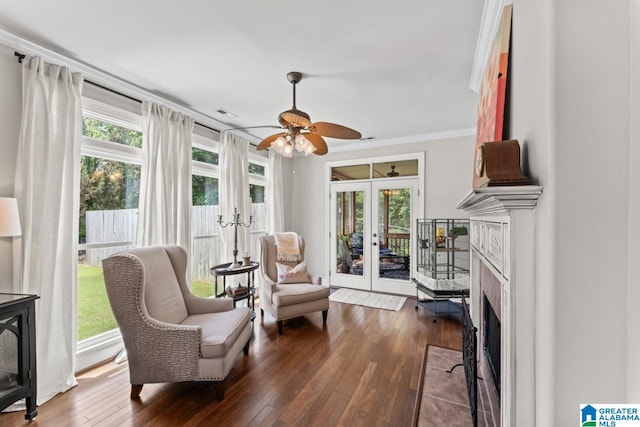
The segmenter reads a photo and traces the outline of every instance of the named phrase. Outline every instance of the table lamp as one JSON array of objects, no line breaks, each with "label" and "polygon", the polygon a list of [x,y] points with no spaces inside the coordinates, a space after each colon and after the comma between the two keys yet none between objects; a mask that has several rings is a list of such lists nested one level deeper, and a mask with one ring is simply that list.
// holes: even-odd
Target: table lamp
[{"label": "table lamp", "polygon": [[6,237],[21,236],[22,234],[20,223],[17,201],[15,198],[4,197],[0,197],[0,237]]}]

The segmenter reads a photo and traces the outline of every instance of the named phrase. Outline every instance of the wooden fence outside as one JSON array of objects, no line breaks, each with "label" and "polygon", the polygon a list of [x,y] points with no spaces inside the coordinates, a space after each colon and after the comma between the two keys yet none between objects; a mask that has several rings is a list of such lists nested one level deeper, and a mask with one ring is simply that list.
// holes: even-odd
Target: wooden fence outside
[{"label": "wooden fence outside", "polygon": [[[137,215],[138,209],[122,209],[118,210],[86,211],[86,245],[105,244],[109,247],[97,248],[88,248],[85,252],[85,261],[88,265],[100,267],[103,259],[117,252],[133,248],[134,244],[113,246],[114,243],[136,242]],[[210,268],[216,265],[233,260],[231,254],[221,257],[218,218],[219,206],[193,206],[192,211],[192,233],[194,237],[190,254],[192,278],[198,280],[210,280]],[[252,204],[254,223],[251,228],[252,259],[259,260],[259,236],[264,235],[267,227],[265,204]]]}]

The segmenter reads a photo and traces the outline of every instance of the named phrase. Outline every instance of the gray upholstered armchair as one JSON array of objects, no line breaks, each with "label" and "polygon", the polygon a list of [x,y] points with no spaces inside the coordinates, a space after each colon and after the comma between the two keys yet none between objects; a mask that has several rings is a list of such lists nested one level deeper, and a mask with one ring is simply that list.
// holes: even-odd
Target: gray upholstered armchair
[{"label": "gray upholstered armchair", "polygon": [[[279,334],[283,333],[283,320],[301,316],[318,311],[322,311],[323,323],[326,323],[329,306],[330,287],[321,283],[321,277],[309,275],[309,283],[277,283],[278,274],[276,265],[277,253],[274,235],[268,235],[260,237],[261,245],[261,261],[259,278],[260,288],[260,304],[262,316],[265,310],[276,319]],[[298,236],[300,253],[304,262],[305,243],[302,236]],[[297,263],[283,263],[294,267]]]},{"label": "gray upholstered armchair", "polygon": [[232,299],[201,298],[192,294],[186,280],[187,256],[183,248],[176,246],[158,246],[130,250],[110,257],[103,260],[105,282],[110,303],[123,338],[128,357],[132,400],[138,397],[145,383],[156,383],[190,381],[215,381],[217,399],[222,400],[224,393],[224,380],[242,351],[247,355],[252,331],[249,308],[234,308]]}]

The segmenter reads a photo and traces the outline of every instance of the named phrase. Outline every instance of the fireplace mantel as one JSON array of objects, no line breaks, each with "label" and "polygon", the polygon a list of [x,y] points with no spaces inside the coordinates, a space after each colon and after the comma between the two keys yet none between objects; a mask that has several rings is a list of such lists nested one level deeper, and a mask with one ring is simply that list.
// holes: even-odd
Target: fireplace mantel
[{"label": "fireplace mantel", "polygon": [[459,204],[456,208],[464,210],[473,215],[484,215],[505,213],[513,209],[532,209],[536,207],[538,198],[542,193],[542,186],[528,185],[526,186],[490,187],[478,188],[471,191]]},{"label": "fireplace mantel", "polygon": [[536,251],[535,234],[535,209],[543,187],[532,185],[521,186],[474,188],[457,207],[469,213],[471,221],[471,290],[470,295],[472,320],[478,327],[481,343],[483,331],[480,315],[483,290],[479,271],[485,267],[500,283],[501,336],[500,425],[504,427],[535,425],[535,258]]}]

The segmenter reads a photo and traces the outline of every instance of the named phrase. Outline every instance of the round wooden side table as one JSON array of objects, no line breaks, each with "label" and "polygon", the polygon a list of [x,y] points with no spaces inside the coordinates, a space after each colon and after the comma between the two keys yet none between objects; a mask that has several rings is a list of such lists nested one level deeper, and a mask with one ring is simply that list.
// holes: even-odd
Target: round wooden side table
[{"label": "round wooden side table", "polygon": [[[259,263],[251,261],[250,265],[231,268],[232,263],[226,263],[215,266],[210,269],[211,274],[215,277],[214,293],[215,297],[220,297],[227,296],[226,287],[226,280],[227,276],[232,276],[247,273],[247,284],[249,291],[241,295],[229,296],[233,299],[235,307],[236,302],[245,299],[247,299],[250,304],[251,314],[251,320],[253,321],[255,317],[255,301],[254,299],[256,290],[254,284],[255,276],[255,270],[259,268]],[[222,291],[219,293],[218,286],[218,278],[222,276]]]}]

